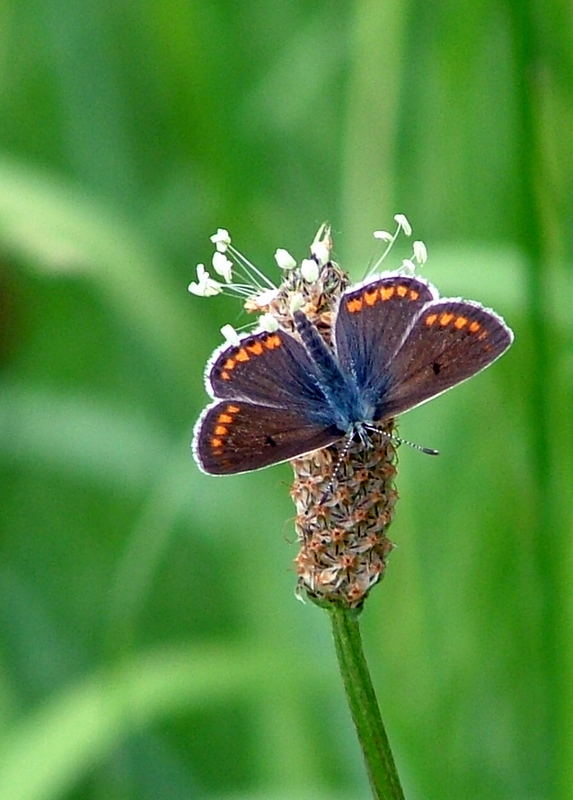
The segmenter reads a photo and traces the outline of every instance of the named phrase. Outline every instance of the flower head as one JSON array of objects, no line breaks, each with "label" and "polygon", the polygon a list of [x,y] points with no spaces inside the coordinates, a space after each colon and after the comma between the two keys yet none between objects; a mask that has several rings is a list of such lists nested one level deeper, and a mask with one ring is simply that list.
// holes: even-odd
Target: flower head
[{"label": "flower head", "polygon": [[[296,528],[301,550],[295,561],[299,591],[317,602],[360,608],[373,585],[383,576],[392,545],[386,535],[397,497],[393,484],[395,454],[392,419],[382,425],[373,447],[365,448],[363,442],[341,440],[319,450],[301,455],[294,460],[295,480],[291,493],[297,507]],[[259,333],[259,339],[240,336],[230,324],[220,329],[230,349],[222,348],[231,370],[238,361],[249,361],[278,342],[285,343],[288,337],[267,337],[278,330],[297,336],[296,312],[301,310],[327,344],[332,344],[334,321],[340,299],[349,282],[348,277],[330,257],[332,245],[329,226],[323,225],[310,245],[310,256],[298,262],[285,248],[277,248],[273,257],[281,273],[278,287],[232,244],[229,232],[221,228],[210,238],[216,249],[212,259],[213,269],[220,281],[211,278],[202,264],[197,267],[197,280],[191,284],[190,291],[203,296],[225,293],[240,296],[245,309],[256,315],[254,336]],[[397,227],[393,234],[380,229],[373,235],[383,243],[383,253],[372,269],[376,269],[389,252],[400,234],[411,235],[411,228],[405,215],[395,215]],[[417,241],[411,259],[405,259],[399,269],[412,272],[425,255]],[[281,363],[268,355],[268,369]]]}]

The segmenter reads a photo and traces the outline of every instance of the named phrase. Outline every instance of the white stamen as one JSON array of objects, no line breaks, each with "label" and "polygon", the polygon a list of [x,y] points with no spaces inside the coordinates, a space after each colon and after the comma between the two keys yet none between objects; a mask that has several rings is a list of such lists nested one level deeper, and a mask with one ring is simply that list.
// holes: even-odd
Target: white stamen
[{"label": "white stamen", "polygon": [[[316,241],[311,244],[310,250],[312,254],[318,263],[321,267],[328,263],[330,259],[330,247],[323,241]],[[318,278],[318,272],[317,275]]]},{"label": "white stamen", "polygon": [[406,236],[410,236],[412,232],[411,226],[407,218],[404,214],[394,214],[394,219],[403,231]]},{"label": "white stamen", "polygon": [[427,250],[424,242],[420,241],[414,241],[413,245],[414,257],[416,261],[420,264],[425,264],[427,261]]},{"label": "white stamen", "polygon": [[231,283],[233,262],[222,253],[218,251],[213,254],[212,261],[212,265],[215,271],[218,275],[222,276],[227,284]]},{"label": "white stamen", "polygon": [[222,253],[226,252],[227,248],[231,243],[231,238],[229,233],[226,229],[218,228],[216,233],[211,236],[210,240],[216,247],[217,251]]},{"label": "white stamen", "polygon": [[386,242],[386,247],[380,256],[365,274],[370,275],[377,271],[386,258],[393,246],[401,229],[400,223],[397,228],[394,234],[390,234],[389,232],[381,230],[374,232],[374,237],[382,241]]},{"label": "white stamen", "polygon": [[240,341],[239,335],[232,325],[226,324],[219,330],[225,339],[228,343],[234,345],[238,345]]},{"label": "white stamen", "polygon": [[314,259],[305,259],[301,262],[300,271],[301,275],[306,282],[310,283],[314,283],[318,279],[319,271],[319,267]]},{"label": "white stamen", "polygon": [[394,241],[394,236],[387,231],[383,230],[378,230],[373,232],[374,239],[375,238],[389,243]]},{"label": "white stamen", "polygon": [[290,270],[296,267],[296,260],[292,256],[287,250],[282,248],[278,248],[275,253],[274,257],[278,267],[284,270]]},{"label": "white stamen", "polygon": [[207,297],[216,295],[222,292],[223,288],[223,285],[211,278],[207,272],[203,264],[198,264],[196,269],[197,273],[197,281],[192,281],[188,287],[188,291],[198,296]]},{"label": "white stamen", "polygon": [[258,322],[258,330],[264,330],[270,332],[275,332],[279,327],[278,321],[275,316],[269,313],[265,313],[260,316]]},{"label": "white stamen", "polygon": [[408,274],[414,274],[416,269],[416,264],[410,259],[403,259],[401,265],[400,270]]},{"label": "white stamen", "polygon": [[278,289],[272,289],[270,290],[264,290],[254,295],[250,299],[256,307],[260,308],[264,308],[270,305],[276,298],[278,294]]},{"label": "white stamen", "polygon": [[265,286],[272,289],[276,288],[274,284],[250,261],[239,251],[231,245],[229,247],[229,251],[235,259],[237,266],[241,269],[243,273],[254,285],[254,289],[261,289]]}]

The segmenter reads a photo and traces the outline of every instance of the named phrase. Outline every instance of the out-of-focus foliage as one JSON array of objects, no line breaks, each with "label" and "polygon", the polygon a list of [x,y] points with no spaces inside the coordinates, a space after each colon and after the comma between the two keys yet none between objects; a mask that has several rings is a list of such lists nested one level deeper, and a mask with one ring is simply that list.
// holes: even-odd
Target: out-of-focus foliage
[{"label": "out-of-focus foliage", "polygon": [[399,510],[391,533],[398,545],[385,581],[372,595],[363,617],[366,646],[408,800],[551,800],[570,797],[573,754],[570,739],[572,700],[572,348],[570,246],[573,187],[573,55],[571,10],[556,0],[491,2],[273,3],[176,0],[106,3],[95,0],[4,0],[0,5],[0,468],[1,472],[0,661],[0,797],[15,800],[247,799],[306,800],[366,798],[369,793],[344,700],[323,611],[294,602],[288,465],[224,480],[199,475],[187,449],[192,425],[205,400],[201,373],[224,322],[244,323],[237,305],[222,297],[206,302],[185,293],[196,262],[210,259],[209,235],[222,224],[255,262],[272,269],[272,252],[281,245],[301,257],[324,218],[333,224],[337,257],[358,279],[375,251],[371,231],[389,225],[394,211],[406,212],[431,253],[424,273],[446,294],[470,297],[497,308],[516,330],[516,345],[493,369],[403,419],[404,436],[441,450],[439,460],[400,451]]}]

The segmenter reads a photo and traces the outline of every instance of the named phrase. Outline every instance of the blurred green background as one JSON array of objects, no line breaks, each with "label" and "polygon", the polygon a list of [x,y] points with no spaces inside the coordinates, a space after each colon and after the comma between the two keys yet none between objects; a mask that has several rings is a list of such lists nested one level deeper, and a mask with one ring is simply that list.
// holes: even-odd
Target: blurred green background
[{"label": "blurred green background", "polygon": [[363,638],[408,800],[540,800],[573,797],[572,704],[572,375],[573,21],[570,5],[553,0],[275,3],[174,0],[104,3],[99,0],[1,0],[0,5],[0,357],[1,361],[0,796],[3,800],[129,800],[133,799],[354,800],[370,796],[322,611],[294,600],[294,541],[288,465],[223,480],[199,474],[188,448],[193,422],[206,400],[201,373],[225,322],[243,323],[238,303],[222,298],[205,301],[186,294],[196,262],[210,259],[209,235],[220,225],[229,228],[238,247],[272,274],[274,248],[285,247],[302,259],[319,223],[332,221],[337,259],[358,279],[375,250],[370,233],[405,212],[431,252],[424,273],[446,295],[464,295],[496,308],[517,332],[513,349],[492,369],[403,419],[402,435],[442,451],[435,461],[402,449],[398,485],[401,497],[391,535],[397,545],[386,579],[370,596],[363,618]]}]

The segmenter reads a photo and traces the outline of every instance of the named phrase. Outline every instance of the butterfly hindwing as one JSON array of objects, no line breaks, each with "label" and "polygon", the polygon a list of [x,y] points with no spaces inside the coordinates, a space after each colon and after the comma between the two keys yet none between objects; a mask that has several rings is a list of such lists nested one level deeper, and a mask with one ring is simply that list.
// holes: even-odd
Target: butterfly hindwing
[{"label": "butterfly hindwing", "polygon": [[330,444],[342,437],[343,433],[332,426],[328,427],[311,421],[305,416],[290,410],[253,404],[240,400],[230,400],[215,403],[205,409],[196,426],[193,444],[194,455],[201,468],[207,473],[223,475],[249,471],[287,460]]},{"label": "butterfly hindwing", "polygon": [[376,419],[389,418],[418,405],[476,374],[497,359],[510,345],[513,339],[512,332],[498,315],[476,303],[455,299],[442,299],[431,303],[423,309],[387,368],[388,378],[387,387],[381,396]]}]

